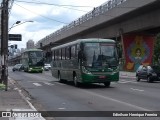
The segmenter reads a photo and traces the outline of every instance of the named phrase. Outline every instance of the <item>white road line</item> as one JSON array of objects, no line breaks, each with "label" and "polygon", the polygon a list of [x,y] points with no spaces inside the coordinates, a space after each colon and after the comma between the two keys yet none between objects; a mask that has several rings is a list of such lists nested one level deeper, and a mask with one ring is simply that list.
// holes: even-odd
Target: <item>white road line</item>
[{"label": "white road line", "polygon": [[125,80],[121,80],[117,82],[120,83],[133,83],[137,84],[137,82],[135,81],[131,81],[127,80],[129,81]]},{"label": "white road line", "polygon": [[60,110],[65,110],[67,108],[57,108]]},{"label": "white road line", "polygon": [[41,84],[37,83],[32,83],[37,86],[43,86]]},{"label": "white road line", "polygon": [[144,90],[132,88],[129,88],[135,91],[138,91],[143,92]]},{"label": "white road line", "polygon": [[125,102],[119,100],[109,97],[98,94],[96,94],[96,93],[84,90],[83,91],[87,93],[101,98],[112,101],[118,103],[123,104],[123,105],[131,107],[139,110],[146,111],[153,111],[149,109],[148,109],[135,105]]},{"label": "white road line", "polygon": [[42,82],[45,84],[51,86],[56,85],[51,83],[46,82]]}]

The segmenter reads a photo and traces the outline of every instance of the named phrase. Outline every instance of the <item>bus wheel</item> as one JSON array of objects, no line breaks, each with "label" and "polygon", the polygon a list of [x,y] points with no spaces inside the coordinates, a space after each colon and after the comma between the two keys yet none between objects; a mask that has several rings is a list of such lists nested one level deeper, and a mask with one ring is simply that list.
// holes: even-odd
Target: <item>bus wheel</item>
[{"label": "bus wheel", "polygon": [[106,82],[104,83],[105,87],[109,87],[110,86],[110,82]]},{"label": "bus wheel", "polygon": [[80,83],[77,81],[77,75],[74,75],[73,80],[75,87],[78,87]]}]

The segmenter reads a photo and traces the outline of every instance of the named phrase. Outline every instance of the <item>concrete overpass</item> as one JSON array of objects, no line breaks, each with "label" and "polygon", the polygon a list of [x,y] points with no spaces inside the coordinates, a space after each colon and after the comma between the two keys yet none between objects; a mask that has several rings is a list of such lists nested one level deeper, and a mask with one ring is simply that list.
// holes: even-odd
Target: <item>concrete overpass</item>
[{"label": "concrete overpass", "polygon": [[67,43],[65,42],[74,41],[75,39],[82,38],[90,38],[94,37],[99,38],[115,38],[120,36],[120,34],[133,33],[155,34],[159,32],[160,30],[160,15],[159,17],[160,9],[160,1],[158,0],[112,0],[96,8],[88,13],[84,15],[80,18],[74,21],[53,33],[38,41],[36,45],[36,48],[41,48],[47,51],[50,51],[50,48],[58,44]]}]

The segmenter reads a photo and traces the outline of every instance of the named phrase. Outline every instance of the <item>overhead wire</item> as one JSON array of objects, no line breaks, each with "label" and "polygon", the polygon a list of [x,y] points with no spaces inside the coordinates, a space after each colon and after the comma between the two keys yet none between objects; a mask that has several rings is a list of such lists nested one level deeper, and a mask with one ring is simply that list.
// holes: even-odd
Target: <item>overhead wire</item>
[{"label": "overhead wire", "polygon": [[22,6],[17,4],[18,3],[13,3],[20,7],[28,11],[30,11],[30,12],[40,16],[47,19],[53,20],[53,21],[65,24],[70,24],[65,22],[64,22],[50,18],[39,14],[28,9],[23,7]]},{"label": "overhead wire", "polygon": [[37,1],[39,2],[32,2],[26,1],[14,0],[17,2],[30,3],[34,4],[32,3],[36,4],[41,4],[48,5],[61,6],[62,7],[63,6],[76,7],[82,7],[95,8],[92,6],[82,6],[68,5],[63,5],[50,3],[41,2]]},{"label": "overhead wire", "polygon": [[[44,18],[49,19],[54,21],[60,23],[66,24],[66,25],[70,23],[63,22],[55,19],[52,19],[52,18],[47,17],[40,14],[32,11],[24,7],[23,7],[22,6],[14,2],[14,4],[16,4],[18,6],[28,11],[30,11],[32,13],[36,14]],[[106,16],[114,17],[112,15],[104,15],[104,14],[100,14]],[[63,7],[63,6],[69,6],[69,5],[60,5],[58,7],[60,7],[60,6]],[[83,26],[81,25],[81,27],[88,27],[88,26]],[[82,6],[76,6],[76,7],[82,7]],[[16,2],[20,0],[13,0],[16,1]],[[83,11],[83,12],[87,12],[87,11]],[[33,2],[30,2],[30,3],[33,3]],[[70,8],[67,8],[67,9],[70,9]],[[41,3],[41,4],[43,4]],[[24,2],[24,1],[23,1]],[[75,6],[74,7],[75,7]],[[66,7],[65,7],[66,8]],[[75,9],[74,9],[75,10]],[[81,10],[82,11],[82,10]]]},{"label": "overhead wire", "polygon": [[[32,11],[28,9],[23,7],[20,5],[16,3],[13,3],[16,5],[30,12],[40,16],[47,19],[52,20],[56,22],[65,24],[66,25],[71,24],[69,23],[64,22],[54,19],[41,15],[38,13]],[[88,26],[80,25],[80,27],[90,27]]]},{"label": "overhead wire", "polygon": [[[89,7],[87,6],[80,6],[66,5],[55,4],[47,3],[42,2],[44,3],[40,2],[34,2],[22,1],[16,0],[16,2],[21,2],[25,3],[36,4],[49,5],[60,7],[61,7],[74,10],[78,11],[85,12],[85,13],[89,11],[86,11],[78,9],[72,8],[75,7]],[[93,6],[92,8],[94,8]],[[69,7],[66,7],[67,6]]]}]

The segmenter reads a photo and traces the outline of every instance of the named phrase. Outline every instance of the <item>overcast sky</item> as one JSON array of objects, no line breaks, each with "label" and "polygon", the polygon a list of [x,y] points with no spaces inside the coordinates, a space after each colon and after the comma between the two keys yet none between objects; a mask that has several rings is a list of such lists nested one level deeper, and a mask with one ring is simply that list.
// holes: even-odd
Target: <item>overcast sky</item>
[{"label": "overcast sky", "polygon": [[[26,42],[31,39],[36,42],[48,35],[68,24],[77,19],[86,13],[90,11],[95,7],[99,6],[109,0],[52,0],[54,1],[48,0],[15,0],[11,9],[9,17],[9,28],[13,27],[9,32],[11,34],[22,34],[22,41],[14,42],[9,42],[10,46],[12,44],[17,44],[19,49],[20,48],[25,48],[26,46]],[[27,22],[18,26],[14,27],[14,25],[17,21],[21,21],[21,23],[22,23],[26,21],[35,21],[33,22]]]}]

